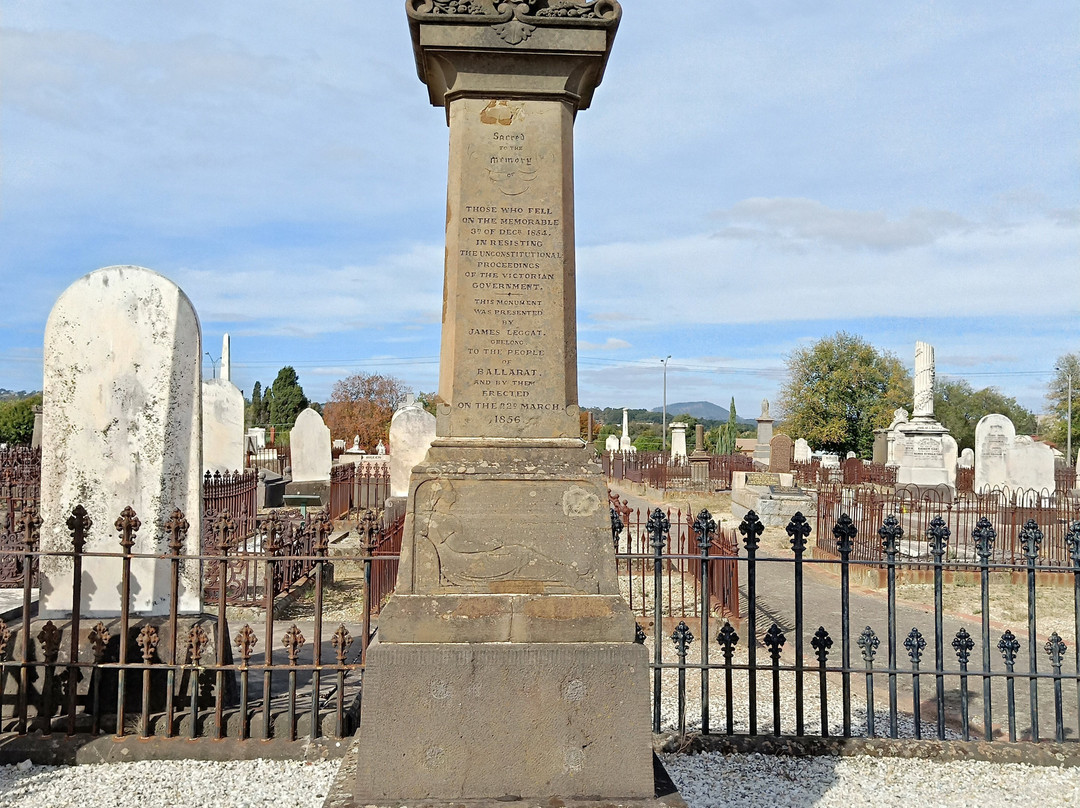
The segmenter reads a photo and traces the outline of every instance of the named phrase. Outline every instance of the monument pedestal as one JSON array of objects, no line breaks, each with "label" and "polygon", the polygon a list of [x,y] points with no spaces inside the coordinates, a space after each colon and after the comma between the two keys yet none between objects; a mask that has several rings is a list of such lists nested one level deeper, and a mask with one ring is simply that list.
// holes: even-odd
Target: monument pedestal
[{"label": "monument pedestal", "polygon": [[380,616],[378,642],[368,649],[357,802],[436,798],[440,800],[547,796],[643,799],[653,796],[647,652],[633,641],[636,621],[618,591],[605,487],[599,469],[579,439],[438,439],[412,474],[397,589]]},{"label": "monument pedestal", "polygon": [[897,466],[897,488],[905,487],[916,491],[935,490],[951,498],[956,489],[956,470],[958,447],[946,428],[932,418],[918,417],[897,426],[898,438],[894,447],[894,455]]}]

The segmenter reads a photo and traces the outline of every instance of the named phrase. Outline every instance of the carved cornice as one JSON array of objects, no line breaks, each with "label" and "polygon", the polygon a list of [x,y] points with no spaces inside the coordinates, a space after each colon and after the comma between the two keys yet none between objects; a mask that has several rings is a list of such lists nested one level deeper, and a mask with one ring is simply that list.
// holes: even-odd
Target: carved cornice
[{"label": "carved cornice", "polygon": [[588,108],[594,88],[600,83],[623,10],[615,0],[405,0],[419,77],[428,87],[432,104],[445,107],[454,98],[469,95],[523,98],[562,98],[574,104],[575,110]]},{"label": "carved cornice", "polygon": [[427,23],[448,23],[490,26],[502,41],[513,46],[526,42],[539,27],[587,27],[616,28],[621,15],[621,7],[616,0],[590,0],[584,3],[573,0],[518,0],[514,3],[500,0],[407,0],[407,13],[412,21]]}]

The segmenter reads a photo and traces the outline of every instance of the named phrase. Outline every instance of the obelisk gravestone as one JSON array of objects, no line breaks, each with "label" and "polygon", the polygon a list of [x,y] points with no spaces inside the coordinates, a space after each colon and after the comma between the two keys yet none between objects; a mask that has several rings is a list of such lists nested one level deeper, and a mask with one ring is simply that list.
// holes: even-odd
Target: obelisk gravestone
[{"label": "obelisk gravestone", "polygon": [[418,70],[434,105],[446,107],[450,137],[443,328],[436,441],[411,476],[397,590],[380,615],[378,641],[368,653],[357,799],[364,801],[601,795],[608,799],[652,797],[646,654],[634,638],[634,618],[619,593],[611,543],[606,488],[580,436],[576,384],[576,334],[572,148],[574,119],[600,83],[621,10],[616,2],[576,3],[573,17],[544,2],[450,4],[441,0],[410,0],[407,5]]}]

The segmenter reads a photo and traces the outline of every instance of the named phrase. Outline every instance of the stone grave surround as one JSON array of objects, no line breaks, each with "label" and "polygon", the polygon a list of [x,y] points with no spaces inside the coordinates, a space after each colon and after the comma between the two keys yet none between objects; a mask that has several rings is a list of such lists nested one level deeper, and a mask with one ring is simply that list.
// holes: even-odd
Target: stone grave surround
[{"label": "stone grave surround", "polygon": [[411,475],[396,592],[381,613],[378,640],[368,651],[365,675],[365,731],[361,734],[356,799],[363,804],[403,800],[451,801],[516,795],[645,799],[653,797],[646,651],[633,641],[636,623],[617,586],[606,491],[600,469],[580,439],[577,394],[572,142],[575,114],[588,107],[602,75],[622,9],[608,0],[585,7],[581,17],[532,16],[525,2],[479,13],[413,0],[407,8],[418,71],[434,106],[445,107],[449,130],[445,287],[436,440]]},{"label": "stone grave surround", "polygon": [[[133,266],[111,266],[90,273],[69,286],[55,302],[44,331],[43,434],[40,547],[44,551],[71,551],[71,538],[65,522],[76,505],[83,504],[94,521],[85,551],[121,553],[114,522],[126,506],[132,506],[142,522],[132,553],[166,553],[163,525],[176,507],[184,511],[190,526],[183,554],[198,554],[202,512],[202,435],[201,329],[193,304],[178,286],[152,270]],[[107,617],[120,612],[120,558],[88,557],[83,560],[82,615]],[[132,614],[155,616],[170,614],[170,561],[132,559]],[[63,616],[71,612],[72,559],[43,557],[41,561],[40,617]],[[183,563],[181,568],[180,613],[190,614],[202,611],[199,563]]]}]

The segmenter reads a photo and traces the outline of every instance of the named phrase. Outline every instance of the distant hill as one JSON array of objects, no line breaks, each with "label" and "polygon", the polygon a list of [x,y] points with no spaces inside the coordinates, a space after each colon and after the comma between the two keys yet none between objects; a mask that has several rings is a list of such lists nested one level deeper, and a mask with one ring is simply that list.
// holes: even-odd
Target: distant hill
[{"label": "distant hill", "polygon": [[[685,413],[701,420],[707,420],[726,421],[729,416],[729,410],[707,401],[696,401],[694,402],[686,402],[668,403],[667,410],[669,417]],[[756,421],[737,415],[736,422],[751,425],[756,425]],[[653,407],[650,412],[661,413],[664,407]]]},{"label": "distant hill", "polygon": [[17,400],[26,398],[36,394],[41,391],[14,391],[0,388],[0,401],[9,400]]}]

